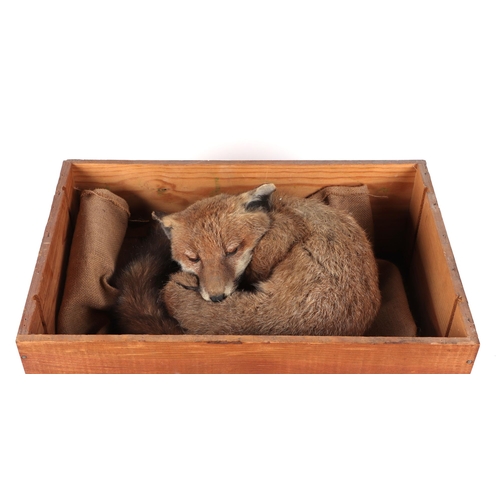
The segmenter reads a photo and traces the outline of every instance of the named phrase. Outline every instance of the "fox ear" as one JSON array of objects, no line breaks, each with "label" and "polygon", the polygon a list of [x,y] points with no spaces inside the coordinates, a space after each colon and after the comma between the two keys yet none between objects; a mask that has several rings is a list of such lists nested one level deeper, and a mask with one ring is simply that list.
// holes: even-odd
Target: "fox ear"
[{"label": "fox ear", "polygon": [[175,222],[172,216],[161,212],[157,212],[153,211],[152,214],[152,219],[159,222],[160,226],[164,231],[168,238],[171,238],[171,231],[173,226]]},{"label": "fox ear", "polygon": [[272,193],[276,190],[276,186],[271,183],[267,184],[264,184],[260,186],[253,190],[246,193],[248,197],[245,204],[245,209],[248,211],[262,210],[269,211],[270,209],[270,201],[269,199]]}]

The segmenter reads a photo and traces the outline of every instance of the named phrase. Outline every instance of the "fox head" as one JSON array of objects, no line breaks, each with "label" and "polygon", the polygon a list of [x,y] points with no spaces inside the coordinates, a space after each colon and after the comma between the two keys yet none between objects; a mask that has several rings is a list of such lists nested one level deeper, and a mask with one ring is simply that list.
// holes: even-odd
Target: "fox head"
[{"label": "fox head", "polygon": [[251,261],[254,248],[270,227],[270,196],[276,189],[274,184],[264,184],[253,190],[237,195],[222,194],[198,201],[183,211],[168,215],[153,212],[153,218],[159,221],[171,241],[172,258],[179,263],[183,271],[196,275],[199,283],[199,292],[206,301],[220,302],[233,293],[238,285],[238,281]]}]

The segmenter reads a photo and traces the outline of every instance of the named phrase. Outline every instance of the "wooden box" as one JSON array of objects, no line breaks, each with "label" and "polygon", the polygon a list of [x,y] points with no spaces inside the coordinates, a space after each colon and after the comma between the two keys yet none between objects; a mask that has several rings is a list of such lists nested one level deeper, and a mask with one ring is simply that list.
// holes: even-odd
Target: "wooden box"
[{"label": "wooden box", "polygon": [[[425,163],[421,161],[392,162],[220,161],[191,162],[64,161],[17,338],[18,349],[26,373],[470,373],[479,347],[478,339]],[[180,210],[200,198],[223,192],[240,192],[269,181],[294,195],[305,196],[326,185],[362,183],[368,185],[374,218],[376,256],[397,262],[404,279],[410,304],[419,332],[419,337],[344,337],[148,335],[55,335],[56,317],[60,303],[74,224],[78,210],[79,194],[81,189],[107,188],[126,199],[134,215],[148,214],[154,209],[168,212]]]}]

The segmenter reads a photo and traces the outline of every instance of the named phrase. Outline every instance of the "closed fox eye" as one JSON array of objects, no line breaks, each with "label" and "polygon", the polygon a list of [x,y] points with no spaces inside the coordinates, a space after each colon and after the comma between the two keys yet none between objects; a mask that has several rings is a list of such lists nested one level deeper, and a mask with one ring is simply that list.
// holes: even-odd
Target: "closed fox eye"
[{"label": "closed fox eye", "polygon": [[227,248],[225,253],[226,257],[228,257],[236,254],[239,248],[239,245],[234,245]]},{"label": "closed fox eye", "polygon": [[189,261],[196,263],[200,261],[200,257],[196,254],[191,252],[186,252],[186,254],[185,254]]}]

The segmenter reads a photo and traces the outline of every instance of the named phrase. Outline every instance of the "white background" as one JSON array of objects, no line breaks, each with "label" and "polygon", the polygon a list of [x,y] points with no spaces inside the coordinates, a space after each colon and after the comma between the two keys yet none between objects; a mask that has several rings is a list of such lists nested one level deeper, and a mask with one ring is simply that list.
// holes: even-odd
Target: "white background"
[{"label": "white background", "polygon": [[[499,499],[499,451],[498,188],[500,103],[498,1],[272,1],[42,1],[6,1],[0,3],[0,152],[2,188],[0,399],[0,492],[3,499],[301,498]],[[471,376],[25,376],[14,342],[63,159],[98,159],[251,159],[426,160],[482,345]]]}]

